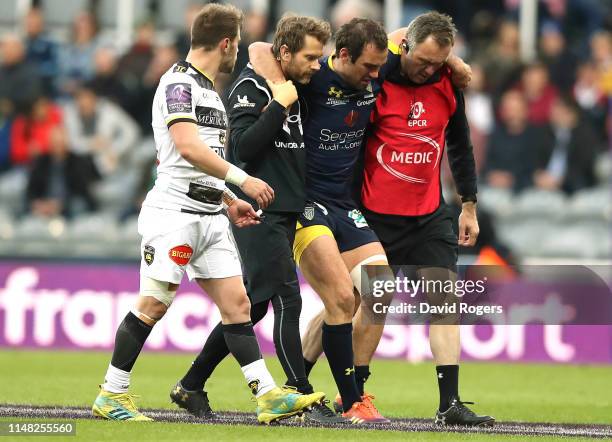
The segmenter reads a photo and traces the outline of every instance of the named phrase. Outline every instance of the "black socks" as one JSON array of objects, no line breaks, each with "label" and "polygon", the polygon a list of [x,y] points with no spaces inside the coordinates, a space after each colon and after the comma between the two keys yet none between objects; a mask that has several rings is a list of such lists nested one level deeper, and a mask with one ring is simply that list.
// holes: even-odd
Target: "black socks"
[{"label": "black socks", "polygon": [[353,359],[352,342],[352,323],[334,325],[329,325],[323,322],[322,331],[322,344],[335,381],[341,395],[344,411],[349,410],[355,402],[360,402],[361,400],[355,379],[355,371]]},{"label": "black socks", "polygon": [[128,312],[118,328],[116,334],[114,350],[110,364],[114,367],[127,372],[131,372],[135,362],[144,344],[152,329],[153,328],[141,320],[131,312]]}]

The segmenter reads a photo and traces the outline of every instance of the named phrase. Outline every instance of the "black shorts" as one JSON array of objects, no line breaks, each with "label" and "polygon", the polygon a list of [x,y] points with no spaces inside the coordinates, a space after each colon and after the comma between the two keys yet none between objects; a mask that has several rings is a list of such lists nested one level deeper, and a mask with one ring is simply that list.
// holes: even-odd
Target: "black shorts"
[{"label": "black shorts", "polygon": [[339,204],[327,202],[323,203],[308,201],[303,212],[299,217],[298,229],[294,246],[294,255],[298,263],[302,253],[313,240],[322,235],[329,235],[334,238],[341,253],[352,250],[369,243],[378,242],[378,238],[367,222],[359,209],[351,202]]},{"label": "black shorts", "polygon": [[266,212],[265,217],[261,224],[240,229],[233,226],[233,232],[242,260],[246,290],[253,305],[267,300],[275,296],[288,296],[300,293],[300,289],[292,249],[298,213],[278,213]]},{"label": "black shorts", "polygon": [[439,208],[431,214],[417,217],[408,217],[375,213],[364,209],[363,213],[369,224],[376,233],[382,244],[391,265],[411,265],[419,267],[443,267],[455,271],[458,257],[458,239],[453,227],[453,216],[450,208],[442,203]]}]

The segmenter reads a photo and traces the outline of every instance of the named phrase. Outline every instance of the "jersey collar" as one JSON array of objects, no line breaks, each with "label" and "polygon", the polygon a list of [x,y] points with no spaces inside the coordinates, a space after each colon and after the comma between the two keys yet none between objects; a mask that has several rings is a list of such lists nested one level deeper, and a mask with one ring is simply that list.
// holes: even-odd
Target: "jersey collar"
[{"label": "jersey collar", "polygon": [[204,72],[199,69],[194,65],[188,62],[187,62],[191,68],[192,68],[206,79],[212,83],[212,84],[214,88],[214,80],[213,80]]}]

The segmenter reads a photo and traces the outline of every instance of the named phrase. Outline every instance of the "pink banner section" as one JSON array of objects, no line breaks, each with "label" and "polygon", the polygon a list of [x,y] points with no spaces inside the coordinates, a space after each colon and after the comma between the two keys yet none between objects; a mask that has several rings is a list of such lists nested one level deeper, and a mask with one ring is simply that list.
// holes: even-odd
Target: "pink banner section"
[{"label": "pink banner section", "polygon": [[[133,304],[138,292],[139,277],[137,264],[86,264],[1,262],[0,267],[0,347],[38,348],[42,349],[55,348],[82,350],[112,350],[116,327]],[[462,325],[462,353],[465,360],[567,363],[589,363],[612,364],[612,325],[544,325],[530,324],[526,325]],[[156,326],[145,346],[150,350],[195,353],[200,350],[208,334],[220,319],[217,308],[199,288],[185,279],[174,302],[165,318]],[[377,352],[378,357],[403,359],[414,362],[431,359],[426,325],[387,325]],[[301,326],[303,331],[311,318],[321,309],[322,304],[308,284],[302,281],[303,308]],[[273,354],[273,316],[271,311],[256,328],[263,353]]]}]

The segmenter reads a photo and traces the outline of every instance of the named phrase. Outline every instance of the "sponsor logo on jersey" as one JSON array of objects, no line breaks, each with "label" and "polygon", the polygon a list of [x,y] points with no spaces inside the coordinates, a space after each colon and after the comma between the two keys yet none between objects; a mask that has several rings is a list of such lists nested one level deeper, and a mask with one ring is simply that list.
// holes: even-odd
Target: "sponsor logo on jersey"
[{"label": "sponsor logo on jersey", "polygon": [[357,102],[357,106],[366,106],[370,105],[376,101],[376,97],[366,97],[362,100],[358,100]]},{"label": "sponsor logo on jersey", "polygon": [[315,209],[314,206],[310,205],[307,205],[304,210],[304,214],[303,212],[304,218],[305,218],[310,221],[312,221],[314,217],[315,213]]},{"label": "sponsor logo on jersey", "polygon": [[168,113],[192,113],[192,102],[191,85],[188,83],[172,83],[174,84],[167,85],[165,90]]},{"label": "sponsor logo on jersey", "polygon": [[344,91],[340,90],[333,86],[331,86],[328,91],[328,95],[337,98],[342,98],[344,93],[342,92]]},{"label": "sponsor logo on jersey", "polygon": [[303,142],[298,144],[299,143],[293,142],[285,142],[277,140],[275,140],[274,145],[275,143],[275,147],[279,148],[290,149],[301,149],[305,148],[305,144]]},{"label": "sponsor logo on jersey", "polygon": [[394,167],[399,164],[431,164],[433,168],[437,167],[440,159],[441,149],[438,143],[433,139],[423,135],[408,133],[398,133],[399,136],[410,138],[426,143],[433,149],[425,152],[403,152],[391,151],[391,155],[385,154],[386,143],[381,144],[376,151],[376,157],[378,162],[388,173],[401,180],[418,184],[425,184],[429,182],[428,180],[408,175],[401,172]]},{"label": "sponsor logo on jersey", "polygon": [[169,255],[170,259],[178,265],[183,266],[187,264],[190,260],[193,254],[193,250],[189,245],[186,244],[182,245],[176,246],[169,250]]},{"label": "sponsor logo on jersey", "polygon": [[153,263],[154,259],[155,251],[154,247],[150,245],[145,245],[143,253],[143,258],[146,264],[149,266]]},{"label": "sponsor logo on jersey", "polygon": [[359,228],[368,227],[367,221],[366,221],[364,216],[363,215],[359,210],[355,209],[354,209],[348,212],[349,219],[350,218],[351,218],[358,229]]},{"label": "sponsor logo on jersey", "polygon": [[290,135],[291,137],[291,130],[289,126],[289,124],[293,124],[293,125],[297,124],[299,129],[300,135],[303,135],[303,131],[301,121],[301,117],[299,113],[296,114],[288,115],[285,120],[283,124],[283,131]]},{"label": "sponsor logo on jersey", "polygon": [[328,97],[325,105],[332,106],[340,106],[345,105],[349,103],[349,99],[344,97],[344,92],[341,90],[333,86],[328,89]]},{"label": "sponsor logo on jersey", "polygon": [[227,118],[226,113],[222,110],[215,108],[203,106],[197,106],[195,111],[197,120],[199,125],[208,127],[221,129],[225,130],[227,127]]},{"label": "sponsor logo on jersey", "polygon": [[353,127],[357,120],[359,116],[358,112],[352,110],[345,116],[344,121],[349,127]]},{"label": "sponsor logo on jersey", "polygon": [[421,119],[421,116],[426,113],[423,103],[419,101],[412,104],[408,119],[408,127],[425,127],[428,125],[428,121],[425,119]]},{"label": "sponsor logo on jersey", "polygon": [[237,102],[234,104],[233,109],[242,108],[251,108],[255,107],[255,103],[251,102],[248,100],[248,96],[244,95],[244,96],[237,95]]},{"label": "sponsor logo on jersey", "polygon": [[[222,129],[219,132],[219,143],[223,145],[225,145],[226,139],[226,131]],[[220,155],[221,156],[223,157],[224,156]]]}]

